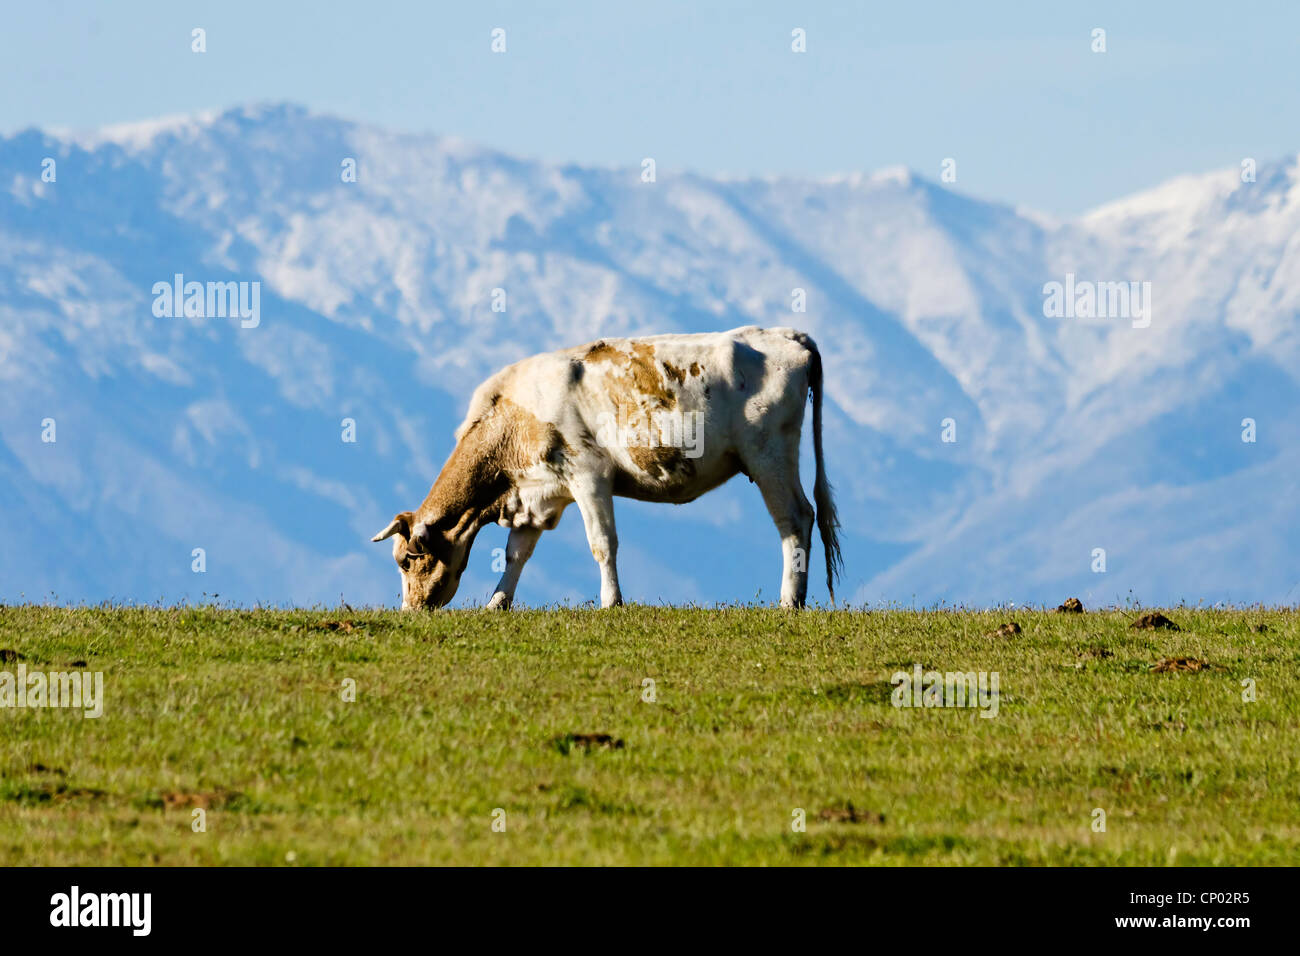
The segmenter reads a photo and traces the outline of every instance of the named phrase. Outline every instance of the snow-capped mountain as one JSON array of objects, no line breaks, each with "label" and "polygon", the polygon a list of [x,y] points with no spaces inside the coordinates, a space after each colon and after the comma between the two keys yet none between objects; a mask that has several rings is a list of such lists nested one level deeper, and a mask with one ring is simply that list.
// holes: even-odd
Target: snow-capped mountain
[{"label": "snow-capped mountain", "polygon": [[[719,330],[747,324],[802,326],[818,340],[827,361],[828,463],[846,531],[846,575],[840,594],[861,603],[1056,602],[1296,601],[1300,596],[1297,483],[1300,472],[1300,177],[1295,159],[1261,167],[1252,182],[1236,171],[1179,179],[1067,223],[968,197],[900,170],[835,178],[720,180],[663,168],[647,183],[639,156],[618,170],[528,162],[448,138],[404,136],[279,104],[77,134],[31,130],[0,141],[0,600],[175,600],[219,593],[221,601],[396,603],[398,578],[387,547],[367,541],[396,511],[417,506],[445,457],[474,385],[498,367],[529,354],[616,334]],[[619,502],[621,579],[628,599],[703,602],[774,597],[779,588],[780,544],[755,489],[741,479],[686,507]],[[543,540],[520,585],[520,601],[590,600],[599,581],[575,510]],[[178,275],[183,282],[242,284],[247,314],[198,318],[167,299]],[[484,601],[505,531],[489,528],[480,536],[457,603]]]}]

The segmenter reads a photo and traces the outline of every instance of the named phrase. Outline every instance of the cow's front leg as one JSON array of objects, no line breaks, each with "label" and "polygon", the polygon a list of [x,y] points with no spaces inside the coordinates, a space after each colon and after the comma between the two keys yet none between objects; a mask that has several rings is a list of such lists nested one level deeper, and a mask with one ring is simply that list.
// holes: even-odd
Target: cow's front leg
[{"label": "cow's front leg", "polygon": [[584,521],[589,546],[601,572],[601,606],[605,608],[623,604],[618,579],[616,561],[618,542],[614,518],[612,493],[605,484],[589,488],[575,489],[574,496]]},{"label": "cow's front leg", "polygon": [[524,565],[531,555],[542,532],[540,528],[527,526],[513,528],[510,532],[506,547],[506,568],[486,608],[505,610],[511,606],[519,578]]}]

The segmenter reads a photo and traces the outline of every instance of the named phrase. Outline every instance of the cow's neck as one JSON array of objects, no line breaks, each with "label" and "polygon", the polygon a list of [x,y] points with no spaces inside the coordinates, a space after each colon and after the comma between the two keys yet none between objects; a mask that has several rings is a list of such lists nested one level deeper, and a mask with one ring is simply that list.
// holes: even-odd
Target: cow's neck
[{"label": "cow's neck", "polygon": [[446,536],[452,545],[468,545],[480,528],[498,518],[512,479],[501,468],[500,453],[503,437],[494,423],[478,422],[470,428],[457,444],[420,508],[416,516]]}]

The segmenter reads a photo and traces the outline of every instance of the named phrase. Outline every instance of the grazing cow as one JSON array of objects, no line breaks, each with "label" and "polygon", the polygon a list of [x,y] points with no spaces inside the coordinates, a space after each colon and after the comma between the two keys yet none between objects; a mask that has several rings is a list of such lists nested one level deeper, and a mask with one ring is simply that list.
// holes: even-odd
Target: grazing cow
[{"label": "grazing cow", "polygon": [[[453,599],[477,532],[492,520],[509,528],[505,570],[488,607],[509,608],[522,569],[542,532],[554,527],[570,502],[579,505],[592,555],[600,568],[602,608],[622,603],[616,565],[615,496],[670,503],[689,502],[741,472],[756,483],[781,536],[783,560],[781,606],[804,606],[807,589],[807,564],[815,515],[825,552],[827,584],[831,594],[841,563],[836,512],[822,457],[822,360],[813,339],[797,330],[747,327],[721,333],[661,335],[630,339],[612,339],[523,359],[491,377],[474,392],[454,449],[419,509],[400,513],[372,541],[393,538],[393,555],[402,573],[402,609],[437,608]],[[806,396],[812,391],[816,512],[807,500],[799,476],[800,439]]]}]

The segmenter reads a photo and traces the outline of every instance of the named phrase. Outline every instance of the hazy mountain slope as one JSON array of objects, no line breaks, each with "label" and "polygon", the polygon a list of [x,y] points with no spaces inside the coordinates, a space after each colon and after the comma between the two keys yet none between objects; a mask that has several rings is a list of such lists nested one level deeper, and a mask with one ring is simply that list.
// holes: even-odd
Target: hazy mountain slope
[{"label": "hazy mountain slope", "polygon": [[[416,506],[443,461],[473,385],[499,366],[529,354],[613,334],[723,329],[748,324],[803,326],[822,344],[828,371],[827,457],[847,530],[845,593],[872,602],[1118,600],[1285,600],[1300,580],[1295,514],[1300,204],[1295,161],[1261,169],[1255,184],[1228,174],[1184,178],[1064,224],[963,196],[900,171],[825,180],[716,180],[660,168],[656,183],[641,183],[639,168],[605,170],[527,162],[445,138],[401,136],[280,105],[76,135],[28,132],[0,140],[0,527],[0,598],[168,600],[207,593],[245,602],[393,602],[397,578],[386,548],[365,540],[397,510]],[[742,479],[683,508],[622,503],[619,511],[623,592],[635,600],[710,601],[775,596],[780,579],[777,537],[754,489]],[[597,582],[576,511],[544,540],[521,585],[521,600],[589,600]],[[1043,285],[1069,273],[1083,280],[1152,282],[1152,322],[1045,317]],[[156,318],[152,287],[179,272],[188,280],[261,282],[260,324],[244,329],[237,318]],[[482,601],[495,578],[491,556],[505,532],[490,528],[480,537],[460,599]],[[1258,442],[1241,442],[1242,418],[1257,420]],[[1089,570],[1095,547],[1107,549],[1107,573]],[[356,159],[358,182],[340,181],[344,159]],[[43,158],[57,161],[57,181],[41,182]],[[205,548],[206,573],[191,571],[192,549]],[[791,312],[793,289],[806,292],[806,313]],[[42,442],[42,420],[53,418],[58,441]],[[957,441],[941,442],[943,420],[953,419]],[[344,418],[355,421],[356,442],[342,441]],[[506,311],[492,311],[494,289],[505,290]]]}]

